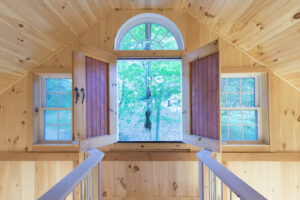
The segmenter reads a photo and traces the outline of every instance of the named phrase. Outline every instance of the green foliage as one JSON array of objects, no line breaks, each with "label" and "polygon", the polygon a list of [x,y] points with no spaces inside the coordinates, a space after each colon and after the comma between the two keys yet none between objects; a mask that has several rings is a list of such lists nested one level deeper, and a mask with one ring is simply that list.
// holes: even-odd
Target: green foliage
[{"label": "green foliage", "polygon": [[122,39],[119,50],[145,50],[147,44],[149,45],[151,50],[177,50],[178,46],[177,42],[175,38],[169,30],[157,24],[151,24],[150,33],[150,38],[146,38],[146,26],[145,24],[141,24],[134,27],[127,33],[125,35]]},{"label": "green foliage", "polygon": [[[181,140],[181,61],[177,60],[118,60],[118,91],[119,113],[119,139],[125,141],[155,140],[156,129],[158,128],[159,140],[167,141],[168,140]],[[146,81],[148,76],[149,85],[151,91],[150,108],[152,112],[151,117],[151,121],[153,125],[150,133],[147,133],[144,128],[145,117],[145,113],[147,109],[146,86]],[[148,67],[150,72],[147,77],[147,72]],[[158,122],[159,127],[156,126]]]}]

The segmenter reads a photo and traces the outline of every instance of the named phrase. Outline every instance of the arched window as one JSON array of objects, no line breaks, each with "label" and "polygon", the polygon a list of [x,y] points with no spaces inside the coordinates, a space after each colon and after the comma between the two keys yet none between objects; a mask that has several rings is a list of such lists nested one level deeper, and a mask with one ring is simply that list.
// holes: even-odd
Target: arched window
[{"label": "arched window", "polygon": [[115,49],[118,50],[175,50],[184,49],[183,40],[181,33],[177,27],[172,21],[165,17],[157,14],[151,13],[147,13],[138,15],[132,18],[123,24],[118,33],[116,37],[115,44]]}]

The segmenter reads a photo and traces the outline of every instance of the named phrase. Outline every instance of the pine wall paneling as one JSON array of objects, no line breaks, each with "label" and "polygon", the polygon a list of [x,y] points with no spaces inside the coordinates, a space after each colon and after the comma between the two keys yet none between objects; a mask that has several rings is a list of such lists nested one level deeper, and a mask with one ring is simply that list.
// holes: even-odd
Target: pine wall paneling
[{"label": "pine wall paneling", "polygon": [[[28,75],[6,91],[0,95],[0,151],[26,151],[30,147],[32,143],[30,127],[32,126],[32,113],[30,105],[31,103],[28,96],[32,87],[32,80]],[[279,78],[275,74],[269,82],[272,89],[270,111],[274,115],[270,120],[270,143],[272,151],[299,151],[300,147],[299,140],[300,124],[298,119],[300,114],[299,102],[300,96],[299,92]],[[183,35],[187,53],[219,38],[220,60],[221,68],[239,68],[250,69],[261,68],[261,65],[214,33],[187,13],[180,11],[158,11],[152,10],[151,12],[161,13],[174,21],[181,31]],[[120,10],[112,13],[102,20],[77,40],[63,48],[46,62],[39,66],[35,71],[45,72],[49,71],[54,73],[72,71],[72,51],[78,51],[78,41],[112,52],[113,50],[114,37],[122,23],[134,15],[146,11],[126,10]],[[149,178],[147,174],[135,174],[129,170],[127,162],[113,163],[110,161],[104,161],[104,174],[110,174],[112,169],[122,174],[118,175],[106,176],[104,187],[107,187],[107,196],[112,195],[125,197],[127,193],[133,196],[138,197],[143,191],[150,199],[149,194],[156,188],[150,188],[154,183],[148,182],[148,178],[154,181],[155,176]],[[160,163],[150,162],[141,162],[141,169],[152,171],[162,164],[162,168],[175,174],[179,177],[176,183],[178,187],[174,193],[174,186],[167,185],[175,180],[168,180],[167,184],[160,179],[158,181],[165,185],[162,194],[167,196],[171,199],[175,196],[182,198],[187,194],[188,189],[184,189],[187,180],[180,174],[189,172],[189,166],[198,167],[192,162],[186,162],[182,163],[174,161],[171,165],[166,162]],[[121,177],[126,177],[135,184],[139,183],[139,188],[135,194],[132,186],[128,186],[128,191],[123,191],[124,181],[121,181]],[[259,164],[261,172],[268,172],[270,163],[267,161]],[[290,191],[286,188],[282,188],[279,195],[287,194]],[[20,193],[32,196],[34,193],[21,189]],[[10,184],[5,183],[5,187],[14,187],[13,182]],[[161,189],[157,189],[153,194],[159,194]],[[26,167],[27,163],[19,163],[22,167]],[[16,191],[13,195],[20,195]],[[30,168],[35,164],[30,163]],[[189,181],[190,174],[186,177]],[[40,194],[35,191],[34,195]],[[197,188],[195,185],[190,188]],[[196,194],[193,190],[191,194]],[[294,168],[298,172],[298,168]]]}]

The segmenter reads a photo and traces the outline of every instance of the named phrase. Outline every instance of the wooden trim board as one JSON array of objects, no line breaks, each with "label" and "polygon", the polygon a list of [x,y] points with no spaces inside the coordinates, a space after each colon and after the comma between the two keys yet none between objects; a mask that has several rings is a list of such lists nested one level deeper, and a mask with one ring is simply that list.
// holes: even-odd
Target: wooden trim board
[{"label": "wooden trim board", "polygon": [[300,152],[289,152],[285,153],[223,153],[222,156],[222,161],[228,162],[235,161],[300,161]]},{"label": "wooden trim board", "polygon": [[212,139],[204,137],[193,135],[183,134],[183,142],[186,142],[184,143],[192,145],[206,149],[208,149],[215,152],[219,152],[220,141],[215,139]]},{"label": "wooden trim board", "polygon": [[137,50],[115,50],[114,53],[118,58],[180,58],[184,55],[184,51],[182,50],[147,50],[143,51]]},{"label": "wooden trim board", "polygon": [[78,152],[70,153],[38,153],[10,152],[1,152],[0,155],[0,161],[77,161],[78,159]]},{"label": "wooden trim board", "polygon": [[129,152],[123,151],[125,152],[105,152],[105,156],[103,160],[104,161],[198,161],[197,157],[195,152]]}]

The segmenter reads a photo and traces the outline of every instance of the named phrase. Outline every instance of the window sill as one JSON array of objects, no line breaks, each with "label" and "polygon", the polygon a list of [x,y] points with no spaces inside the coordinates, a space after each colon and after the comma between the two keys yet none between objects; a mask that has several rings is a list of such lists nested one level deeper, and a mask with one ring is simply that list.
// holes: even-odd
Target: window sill
[{"label": "window sill", "polygon": [[29,151],[36,152],[79,152],[79,146],[75,144],[35,144],[34,146],[33,144],[29,150]]},{"label": "window sill", "polygon": [[226,145],[222,146],[222,152],[269,152],[270,150],[270,145],[266,144],[224,144]]},{"label": "window sill", "polygon": [[154,142],[129,142],[131,143],[123,142],[120,142],[112,144],[108,147],[104,147],[102,151],[109,152],[167,152],[165,151],[172,152],[196,152],[201,150],[201,148],[200,148],[180,142],[158,142],[160,143]]}]

